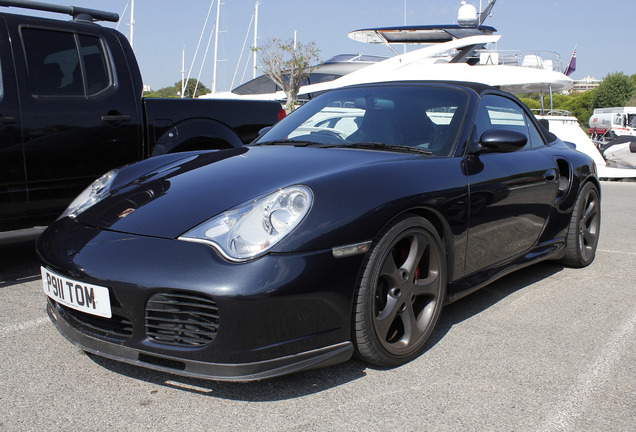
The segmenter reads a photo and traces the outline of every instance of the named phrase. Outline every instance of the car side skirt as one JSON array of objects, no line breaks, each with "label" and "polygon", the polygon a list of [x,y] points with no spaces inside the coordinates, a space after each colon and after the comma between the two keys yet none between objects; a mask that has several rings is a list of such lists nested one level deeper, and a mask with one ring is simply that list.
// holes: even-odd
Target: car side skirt
[{"label": "car side skirt", "polygon": [[521,269],[543,261],[562,258],[565,248],[565,238],[559,238],[552,241],[543,243],[533,248],[522,255],[495,265],[451,283],[447,290],[447,295],[445,304],[449,304],[462,298],[503,277],[509,274]]}]

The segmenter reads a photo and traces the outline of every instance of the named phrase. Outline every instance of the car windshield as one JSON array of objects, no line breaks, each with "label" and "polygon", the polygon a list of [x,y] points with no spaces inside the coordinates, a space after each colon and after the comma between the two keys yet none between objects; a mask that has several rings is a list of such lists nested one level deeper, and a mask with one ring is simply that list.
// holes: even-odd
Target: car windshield
[{"label": "car windshield", "polygon": [[371,148],[386,151],[412,151],[440,156],[449,156],[452,152],[466,111],[467,95],[458,89],[445,87],[404,85],[397,85],[356,87],[333,91],[316,98],[287,117],[253,144],[258,145],[277,145],[282,144],[303,146]]}]

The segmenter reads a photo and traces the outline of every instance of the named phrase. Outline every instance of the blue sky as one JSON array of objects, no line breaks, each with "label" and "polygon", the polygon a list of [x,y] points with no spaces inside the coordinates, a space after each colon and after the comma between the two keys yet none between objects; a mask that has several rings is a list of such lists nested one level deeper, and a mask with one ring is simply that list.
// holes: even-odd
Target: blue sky
[{"label": "blue sky", "polygon": [[[576,80],[590,75],[600,79],[613,72],[636,73],[636,55],[634,51],[636,6],[633,0],[593,1],[589,0],[498,0],[485,24],[496,28],[502,37],[498,44],[498,49],[554,51],[560,54],[565,65],[577,45],[577,71],[571,76]],[[348,32],[359,28],[397,26],[405,23],[405,0],[260,0],[258,29],[260,45],[273,38],[285,39],[293,37],[295,29],[300,42],[314,41],[320,49],[321,61],[342,53],[360,53],[380,55],[391,55],[387,47],[367,45],[347,38]],[[145,83],[155,89],[171,85],[180,80],[182,52],[185,48],[186,71],[190,68],[211,2],[207,0],[135,0],[134,46]],[[219,50],[217,72],[217,91],[228,90],[236,72],[235,86],[251,76],[251,64],[245,70],[245,64],[253,38],[250,32],[241,64],[237,65],[253,12],[255,0],[222,0],[220,20]],[[406,0],[406,25],[452,24],[456,21],[460,0]],[[71,4],[115,12],[123,16],[118,30],[127,35],[130,31],[129,20],[130,0],[42,0],[51,3],[67,5]],[[215,19],[216,4],[215,0],[206,31],[202,38],[197,58],[192,68],[191,76],[195,78],[201,73],[201,81],[210,88],[212,80],[213,39],[202,69],[202,61]],[[474,5],[479,9],[479,0],[468,0]],[[19,9],[10,8],[11,13],[19,13]]]}]

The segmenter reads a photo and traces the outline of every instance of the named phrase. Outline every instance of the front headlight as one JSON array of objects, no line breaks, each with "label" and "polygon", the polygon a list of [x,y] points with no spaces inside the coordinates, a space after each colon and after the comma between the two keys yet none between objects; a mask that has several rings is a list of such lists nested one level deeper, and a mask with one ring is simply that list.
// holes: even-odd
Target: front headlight
[{"label": "front headlight", "polygon": [[268,195],[255,201],[225,212],[209,220],[187,232],[178,239],[183,240],[210,244],[216,248],[227,258],[234,261],[245,261],[265,254],[280,242],[300,224],[311,208],[313,201],[313,193],[307,186],[298,185],[285,188]]},{"label": "front headlight", "polygon": [[119,170],[111,170],[95,181],[84,190],[67,208],[58,219],[68,216],[74,218],[87,209],[103,199],[110,193],[110,188]]}]

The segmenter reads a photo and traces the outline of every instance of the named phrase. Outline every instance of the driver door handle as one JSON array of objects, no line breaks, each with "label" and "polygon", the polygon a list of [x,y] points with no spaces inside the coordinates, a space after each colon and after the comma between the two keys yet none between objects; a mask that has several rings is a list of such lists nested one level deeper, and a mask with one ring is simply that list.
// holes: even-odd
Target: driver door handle
[{"label": "driver door handle", "polygon": [[113,115],[105,115],[101,116],[101,118],[102,122],[113,123],[117,123],[125,121],[129,121],[132,117],[130,115],[126,115],[117,114]]},{"label": "driver door handle", "polygon": [[15,117],[6,117],[0,116],[0,124],[10,124],[15,123]]}]

